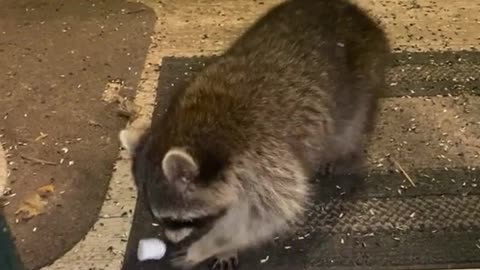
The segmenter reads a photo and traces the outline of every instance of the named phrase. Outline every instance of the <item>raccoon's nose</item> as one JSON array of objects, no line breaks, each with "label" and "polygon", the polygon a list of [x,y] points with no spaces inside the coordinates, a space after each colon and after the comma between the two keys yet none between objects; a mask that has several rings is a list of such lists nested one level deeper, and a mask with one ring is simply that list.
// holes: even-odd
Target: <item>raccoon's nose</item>
[{"label": "raccoon's nose", "polygon": [[168,240],[174,244],[176,244],[180,242],[186,238],[192,233],[193,229],[194,228],[182,228],[175,230],[165,229],[165,233],[164,231],[165,236]]}]

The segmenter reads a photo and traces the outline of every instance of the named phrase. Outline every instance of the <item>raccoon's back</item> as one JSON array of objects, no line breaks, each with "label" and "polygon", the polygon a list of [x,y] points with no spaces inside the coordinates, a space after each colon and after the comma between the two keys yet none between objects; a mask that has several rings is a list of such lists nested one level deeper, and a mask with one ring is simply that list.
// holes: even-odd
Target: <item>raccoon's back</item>
[{"label": "raccoon's back", "polygon": [[343,0],[293,0],[280,5],[269,12],[235,42],[229,50],[204,69],[186,90],[184,95],[178,98],[178,102],[170,120],[170,126],[176,131],[170,131],[172,140],[198,140],[209,137],[217,144],[235,145],[242,149],[242,142],[275,138],[319,136],[331,132],[333,124],[338,118],[350,117],[357,111],[359,106],[364,106],[378,94],[371,92],[379,88],[368,85],[383,78],[373,78],[382,72],[384,54],[388,51],[383,31],[359,9]]},{"label": "raccoon's back", "polygon": [[[382,71],[388,47],[383,31],[367,16],[359,9],[345,1],[317,0],[295,0],[279,5],[262,18],[233,44],[229,50],[205,70],[190,88],[191,97],[200,102],[202,96],[205,107],[209,102],[211,110],[222,109],[223,113],[217,116],[229,116],[257,132],[275,132],[279,134],[288,133],[296,127],[311,124],[316,121],[324,122],[339,115],[336,110],[356,112],[355,106],[363,106],[366,100],[379,94],[371,92],[379,89],[366,84],[375,84],[383,78],[373,78]],[[224,100],[220,100],[219,95],[224,95]]]}]

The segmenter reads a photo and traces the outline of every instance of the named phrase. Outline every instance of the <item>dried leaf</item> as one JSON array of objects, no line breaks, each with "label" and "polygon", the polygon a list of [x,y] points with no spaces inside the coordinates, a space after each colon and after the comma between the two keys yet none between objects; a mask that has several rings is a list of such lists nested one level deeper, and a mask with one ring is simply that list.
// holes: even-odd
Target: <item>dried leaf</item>
[{"label": "dried leaf", "polygon": [[55,190],[55,186],[52,184],[47,184],[37,189],[38,194],[42,197],[45,197],[52,194]]},{"label": "dried leaf", "polygon": [[47,202],[43,200],[39,194],[35,193],[26,198],[15,213],[18,217],[24,220],[27,220],[44,213]]},{"label": "dried leaf", "polygon": [[122,102],[120,102],[118,110],[119,115],[133,119],[137,116],[141,109],[141,107],[133,102],[127,99],[123,99]]}]

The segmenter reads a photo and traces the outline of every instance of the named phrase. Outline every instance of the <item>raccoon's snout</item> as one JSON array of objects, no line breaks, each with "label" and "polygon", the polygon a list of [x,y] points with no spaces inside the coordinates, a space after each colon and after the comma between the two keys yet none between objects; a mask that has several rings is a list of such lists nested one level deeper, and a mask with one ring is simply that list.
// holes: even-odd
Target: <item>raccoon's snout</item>
[{"label": "raccoon's snout", "polygon": [[185,228],[201,228],[206,226],[212,223],[219,218],[223,216],[225,211],[215,214],[195,217],[193,218],[185,219],[169,217],[162,217],[160,220],[163,225],[167,228],[173,230],[177,230]]},{"label": "raccoon's snout", "polygon": [[193,228],[190,228],[186,227],[188,228],[183,228],[175,230],[165,229],[164,233],[166,238],[171,242],[174,244],[176,244],[187,238],[189,236],[190,236],[193,231]]},{"label": "raccoon's snout", "polygon": [[168,218],[163,218],[161,221],[165,229],[164,232],[165,237],[172,243],[176,244],[184,240],[192,234],[194,230],[200,231],[206,228],[212,221],[210,218],[204,217],[202,218],[197,218],[193,220],[179,220]]}]

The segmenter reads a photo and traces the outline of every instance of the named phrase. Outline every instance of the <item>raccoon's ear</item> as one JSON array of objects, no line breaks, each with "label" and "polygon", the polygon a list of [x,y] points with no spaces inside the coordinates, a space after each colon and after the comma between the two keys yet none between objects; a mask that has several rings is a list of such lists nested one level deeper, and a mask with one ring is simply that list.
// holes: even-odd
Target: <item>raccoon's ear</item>
[{"label": "raccoon's ear", "polygon": [[192,182],[194,178],[198,176],[199,169],[197,164],[193,157],[185,150],[181,148],[173,148],[168,151],[164,157],[162,162],[162,166],[163,172],[169,181],[181,181],[185,183]]},{"label": "raccoon's ear", "polygon": [[132,128],[128,129],[125,129],[119,132],[119,139],[123,148],[125,148],[130,155],[133,155],[139,143],[141,138],[145,132],[146,129],[142,128]]}]

